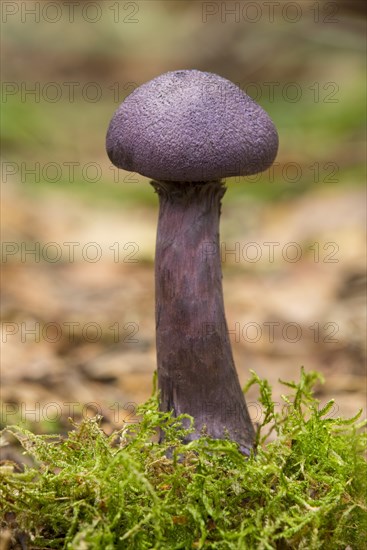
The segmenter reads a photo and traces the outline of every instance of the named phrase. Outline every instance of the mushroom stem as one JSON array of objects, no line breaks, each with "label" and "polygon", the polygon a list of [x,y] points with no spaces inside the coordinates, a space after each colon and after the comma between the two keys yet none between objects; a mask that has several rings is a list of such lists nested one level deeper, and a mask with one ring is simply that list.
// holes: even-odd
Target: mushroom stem
[{"label": "mushroom stem", "polygon": [[214,438],[223,439],[228,438],[238,443],[242,452],[248,455],[253,444],[254,432],[234,363],[224,311],[221,264],[219,249],[219,224],[221,200],[227,188],[219,181],[194,183],[164,182],[153,181],[152,184],[159,196],[159,215],[156,250],[156,333],[158,376],[158,385],[160,392],[160,407],[163,412],[173,410],[175,417],[185,412],[194,418],[195,431],[189,435],[185,442],[199,438],[203,431]]}]

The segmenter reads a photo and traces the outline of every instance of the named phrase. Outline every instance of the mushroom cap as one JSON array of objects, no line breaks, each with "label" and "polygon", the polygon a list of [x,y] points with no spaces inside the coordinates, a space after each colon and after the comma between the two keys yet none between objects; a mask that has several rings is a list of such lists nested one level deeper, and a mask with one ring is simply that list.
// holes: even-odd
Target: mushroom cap
[{"label": "mushroom cap", "polygon": [[269,168],[276,157],[278,146],[278,134],[272,121],[265,111],[237,86],[228,80],[215,74],[193,70],[179,70],[161,75],[135,89],[117,109],[109,125],[106,142],[107,153],[112,163],[118,167],[128,171],[136,172],[155,180],[183,182],[201,182],[219,180],[226,177],[255,174]]}]

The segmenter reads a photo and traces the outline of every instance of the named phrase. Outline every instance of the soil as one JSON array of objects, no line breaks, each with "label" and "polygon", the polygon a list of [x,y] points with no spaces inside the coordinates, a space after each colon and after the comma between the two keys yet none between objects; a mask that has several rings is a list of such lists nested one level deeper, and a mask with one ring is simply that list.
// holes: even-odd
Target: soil
[{"label": "soil", "polygon": [[[69,428],[68,416],[77,419],[87,414],[102,413],[107,432],[133,419],[136,407],[151,394],[153,374],[156,366],[154,309],[154,252],[157,212],[153,207],[115,205],[110,207],[86,204],[58,193],[44,193],[30,198],[20,187],[9,186],[4,193],[3,240],[6,246],[3,267],[2,334],[2,425],[26,421],[37,431],[63,431]],[[301,365],[308,370],[319,370],[327,381],[317,389],[321,404],[333,398],[336,404],[329,414],[351,416],[365,405],[365,363],[366,345],[364,191],[354,187],[316,190],[287,202],[259,204],[250,198],[224,199],[221,229],[221,247],[226,314],[237,369],[242,385],[247,381],[250,368],[270,381],[280,407],[281,394],[287,391],[278,380],[298,380]],[[255,389],[250,390],[247,399],[251,416],[255,424],[262,416]],[[74,258],[70,254],[71,246],[74,242]]]}]

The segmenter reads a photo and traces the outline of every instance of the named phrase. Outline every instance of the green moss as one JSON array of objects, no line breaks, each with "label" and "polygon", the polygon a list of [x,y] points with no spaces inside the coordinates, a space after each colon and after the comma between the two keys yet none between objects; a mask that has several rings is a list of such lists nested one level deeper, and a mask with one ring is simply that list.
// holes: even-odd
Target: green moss
[{"label": "green moss", "polygon": [[[269,384],[254,373],[247,386],[258,385],[263,420],[257,432],[257,452],[247,460],[238,451],[235,443],[204,438],[186,445],[179,443],[184,431],[181,425],[182,418],[159,412],[156,394],[140,408],[141,421],[109,436],[101,430],[99,416],[76,425],[66,438],[35,434],[18,427],[7,427],[2,437],[15,436],[28,454],[34,458],[36,465],[17,474],[9,462],[0,467],[2,518],[16,517],[17,530],[27,534],[30,548],[103,549],[187,549],[194,548],[217,549],[295,549],[364,548],[367,531],[367,467],[363,454],[366,437],[357,416],[349,420],[330,417],[331,402],[322,409],[312,394],[312,388],[320,377],[316,372],[306,373],[302,369],[300,383],[284,383],[288,393],[283,396],[284,406],[277,413]],[[155,439],[158,426],[165,431],[165,443],[158,444]],[[269,442],[269,433],[277,437]]]}]

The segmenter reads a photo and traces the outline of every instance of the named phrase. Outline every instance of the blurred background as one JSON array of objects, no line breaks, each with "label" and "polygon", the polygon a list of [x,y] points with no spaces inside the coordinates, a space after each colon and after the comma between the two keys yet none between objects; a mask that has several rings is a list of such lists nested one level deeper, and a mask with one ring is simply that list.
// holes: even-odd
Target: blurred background
[{"label": "blurred background", "polygon": [[[68,417],[76,418],[97,412],[103,414],[106,431],[132,420],[136,406],[150,395],[155,367],[154,278],[154,253],[158,200],[147,178],[114,169],[105,154],[105,132],[116,107],[134,88],[166,71],[192,68],[216,73],[235,82],[268,112],[278,129],[281,144],[275,166],[260,176],[228,179],[222,210],[221,245],[226,312],[237,369],[244,385],[251,369],[270,380],[279,403],[284,389],[277,380],[298,380],[301,366],[324,374],[327,384],[318,388],[320,402],[336,399],[330,415],[352,415],[365,405],[365,133],[365,10],[363,1],[234,2],[140,1],[64,2],[2,2],[2,335],[2,425],[23,421],[36,431],[63,431],[69,427]],[[255,388],[248,398],[254,422],[262,419]]]}]

